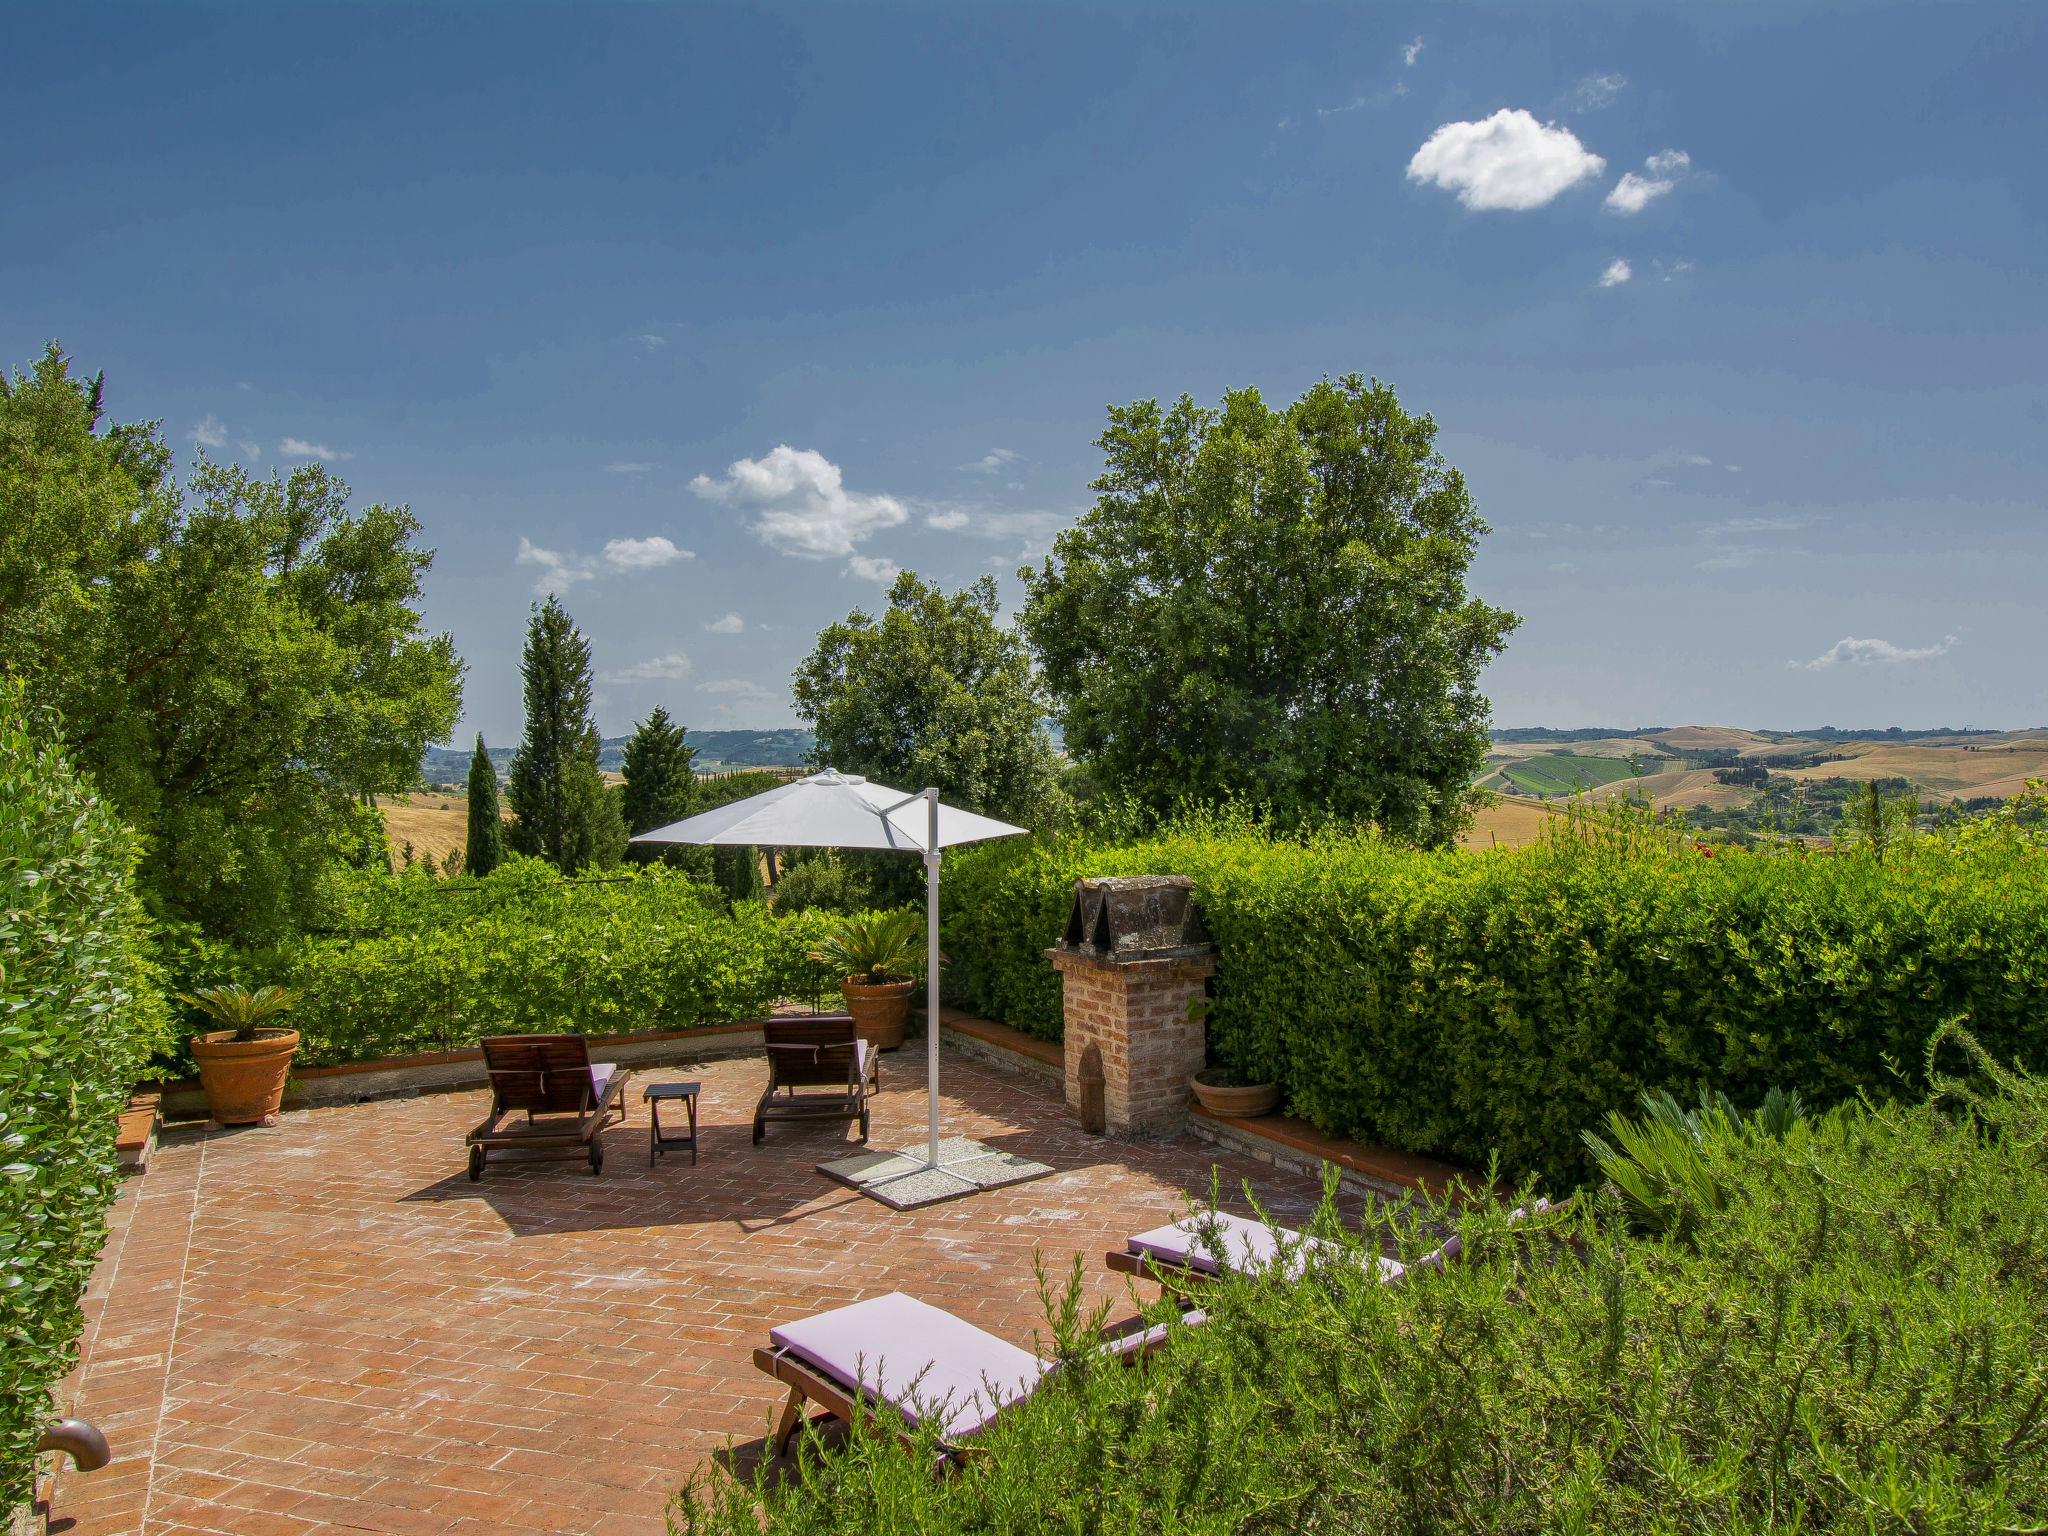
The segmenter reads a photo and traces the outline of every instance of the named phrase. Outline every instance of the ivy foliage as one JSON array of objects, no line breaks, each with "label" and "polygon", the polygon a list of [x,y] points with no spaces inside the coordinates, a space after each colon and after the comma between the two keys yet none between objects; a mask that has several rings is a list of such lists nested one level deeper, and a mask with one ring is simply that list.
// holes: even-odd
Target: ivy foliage
[{"label": "ivy foliage", "polygon": [[[1260,1536],[1409,1536],[1413,1532],[1626,1533],[1660,1536],[1792,1532],[1937,1536],[2041,1530],[2048,1521],[2048,1098],[2039,1082],[2003,1074],[1981,1053],[1971,1065],[1983,1088],[1947,1084],[1934,1100],[1827,1119],[1802,1138],[1715,1136],[1703,1152],[1726,1207],[1701,1214],[1688,1242],[1630,1237],[1619,1203],[1590,1197],[1569,1213],[1513,1223],[1501,1207],[1399,1217],[1382,1208],[1348,1228],[1329,1199],[1308,1229],[1330,1245],[1310,1262],[1204,1288],[1205,1322],[1174,1328],[1167,1348],[1131,1370],[1093,1352],[1079,1282],[1049,1301],[1039,1347],[1061,1361],[1022,1404],[998,1416],[959,1475],[934,1479],[931,1430],[905,1455],[886,1409],[830,1450],[807,1429],[797,1476],[778,1491],[703,1473],[672,1502],[672,1527],[688,1536],[1102,1532],[1256,1533]],[[1413,1259],[1455,1221],[1467,1262],[1378,1285],[1368,1254]]]},{"label": "ivy foliage", "polygon": [[1863,1094],[1888,1099],[1942,1019],[1961,1012],[1997,1059],[2048,1068],[2048,854],[2020,818],[1993,818],[1960,835],[1812,853],[1706,853],[1618,808],[1561,818],[1555,836],[1515,853],[1420,853],[1366,831],[1282,838],[1232,812],[1183,820],[1146,839],[1105,846],[1083,841],[1014,840],[949,854],[941,893],[950,985],[961,1005],[1044,1038],[1060,1038],[1060,985],[1042,954],[1058,937],[1077,875],[1186,873],[1220,957],[1208,1032],[1211,1056],[1249,1081],[1279,1081],[1292,1111],[1326,1132],[1480,1164],[1497,1151],[1508,1167],[1570,1185],[1592,1171],[1580,1131],[1662,1089],[1687,1102],[1705,1088],[1753,1104],[1775,1083],[1821,1110]]},{"label": "ivy foliage", "polygon": [[286,987],[303,996],[291,1019],[300,1034],[299,1063],[315,1066],[472,1045],[483,1034],[562,1031],[599,1034],[682,1027],[760,1015],[783,996],[807,1000],[831,991],[832,981],[806,957],[829,921],[823,912],[773,918],[761,902],[727,903],[716,891],[662,865],[628,866],[603,879],[566,879],[544,861],[514,855],[485,879],[442,882],[417,869],[396,875],[370,870],[354,878],[346,902],[347,930],[261,950],[219,950],[187,957],[188,971]]},{"label": "ivy foliage", "polygon": [[38,1426],[52,1416],[51,1387],[70,1369],[82,1319],[77,1302],[104,1236],[104,1214],[116,1191],[115,1131],[135,1066],[168,1032],[158,981],[149,963],[145,916],[135,892],[136,839],[74,769],[27,709],[20,682],[0,675],[0,1483],[0,1508],[24,1494]]}]

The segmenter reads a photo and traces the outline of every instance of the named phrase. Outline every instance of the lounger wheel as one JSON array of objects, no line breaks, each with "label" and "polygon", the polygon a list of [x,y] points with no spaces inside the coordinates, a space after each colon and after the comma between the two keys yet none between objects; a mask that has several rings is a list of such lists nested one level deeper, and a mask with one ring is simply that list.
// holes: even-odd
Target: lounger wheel
[{"label": "lounger wheel", "polygon": [[468,1159],[468,1176],[471,1182],[479,1181],[485,1164],[486,1150],[482,1145],[473,1145],[469,1148]]},{"label": "lounger wheel", "polygon": [[589,1161],[592,1174],[596,1176],[601,1174],[604,1158],[602,1143],[593,1137],[589,1149]]},{"label": "lounger wheel", "polygon": [[865,1143],[869,1137],[870,1112],[864,1107],[859,1117],[860,1142]]}]

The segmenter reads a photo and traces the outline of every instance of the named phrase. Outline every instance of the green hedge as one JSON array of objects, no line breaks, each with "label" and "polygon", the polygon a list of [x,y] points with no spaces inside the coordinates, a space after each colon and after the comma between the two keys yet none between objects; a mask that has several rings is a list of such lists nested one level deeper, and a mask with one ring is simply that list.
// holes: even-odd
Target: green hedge
[{"label": "green hedge", "polygon": [[1309,1228],[1328,1243],[1310,1283],[1286,1267],[1204,1289],[1205,1323],[1181,1329],[1139,1369],[1122,1369],[1091,1350],[1080,1282],[1049,1306],[1039,1345],[1062,1363],[972,1443],[981,1451],[956,1477],[934,1478],[930,1430],[906,1456],[886,1419],[868,1419],[837,1449],[810,1442],[781,1488],[702,1473],[672,1503],[671,1527],[686,1536],[833,1536],[1036,1536],[1047,1532],[1262,1533],[1314,1536],[1785,1533],[1922,1536],[2039,1531],[2048,1521],[2048,1110],[2039,1083],[2009,1081],[1987,1097],[1840,1117],[1794,1142],[1715,1140],[1703,1153],[1730,1200],[1686,1245],[1629,1238],[1618,1210],[1593,1197],[1576,1212],[1511,1226],[1498,1207],[1457,1217],[1468,1261],[1394,1287],[1377,1284],[1363,1254],[1393,1251],[1408,1259],[1433,1244],[1449,1212],[1414,1227],[1381,1208],[1367,1231],[1343,1230],[1328,1203]]},{"label": "green hedge", "polygon": [[836,996],[828,979],[804,955],[828,919],[823,913],[774,919],[758,901],[733,904],[679,872],[655,865],[593,881],[564,880],[543,861],[513,858],[482,881],[437,882],[419,869],[394,877],[374,871],[361,876],[350,891],[344,932],[310,937],[277,949],[245,952],[213,951],[188,957],[185,968],[197,980],[226,978],[284,985],[304,994],[290,1021],[301,1033],[299,1065],[326,1065],[472,1044],[482,1034],[555,1031],[598,1034],[676,1027],[760,1015],[779,997]]},{"label": "green hedge", "polygon": [[132,1071],[162,1036],[166,1018],[149,964],[145,920],[133,887],[136,840],[51,744],[56,732],[31,729],[17,682],[0,676],[0,1165],[0,1485],[0,1509],[25,1496],[38,1426],[52,1416],[51,1387],[69,1370],[82,1319],[77,1303],[104,1236],[104,1214],[117,1189],[115,1138]]},{"label": "green hedge", "polygon": [[951,989],[962,1005],[1046,1038],[1059,1038],[1059,981],[1041,955],[1056,938],[1077,874],[1186,873],[1221,958],[1208,1039],[1217,1062],[1285,1086],[1289,1108],[1327,1132],[1477,1163],[1498,1150],[1508,1167],[1571,1185],[1589,1171],[1577,1132],[1656,1087],[1688,1100],[1704,1085],[1751,1103],[1772,1083],[1799,1090],[1814,1105],[1897,1091],[1893,1062],[1913,1062],[1940,1020],[1959,1012],[1999,1059],[2048,1067],[2048,856],[2014,826],[1988,823],[1955,841],[1924,840],[1889,856],[1705,853],[1622,820],[1576,817],[1549,843],[1511,853],[1419,853],[1365,834],[1274,842],[1240,821],[1191,826],[1124,847],[1016,841],[949,855],[943,888]]}]

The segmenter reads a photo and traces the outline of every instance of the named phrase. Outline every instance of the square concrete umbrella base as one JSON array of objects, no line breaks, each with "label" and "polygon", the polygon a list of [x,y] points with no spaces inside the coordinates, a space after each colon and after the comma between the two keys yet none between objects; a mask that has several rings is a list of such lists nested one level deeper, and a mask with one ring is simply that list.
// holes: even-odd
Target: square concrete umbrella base
[{"label": "square concrete umbrella base", "polygon": [[938,1168],[927,1167],[927,1147],[920,1145],[895,1152],[867,1152],[817,1165],[817,1171],[857,1189],[893,1209],[910,1209],[1042,1177],[1055,1171],[1047,1165],[989,1148],[968,1138],[950,1137],[940,1140]]}]

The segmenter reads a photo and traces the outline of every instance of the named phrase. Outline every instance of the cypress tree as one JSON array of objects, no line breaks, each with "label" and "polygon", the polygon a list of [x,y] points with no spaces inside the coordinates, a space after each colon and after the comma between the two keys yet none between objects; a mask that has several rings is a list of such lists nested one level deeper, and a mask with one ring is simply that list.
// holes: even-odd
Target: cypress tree
[{"label": "cypress tree", "polygon": [[505,834],[500,810],[495,769],[488,756],[483,737],[479,731],[467,781],[468,805],[467,835],[463,866],[465,872],[478,877],[486,876],[504,860]]},{"label": "cypress tree", "polygon": [[635,835],[681,820],[689,814],[696,790],[692,763],[697,749],[684,744],[685,728],[672,723],[664,708],[657,707],[637,728],[624,749],[622,809],[628,832]]},{"label": "cypress tree", "polygon": [[516,817],[508,843],[516,851],[548,860],[566,875],[591,865],[612,868],[624,853],[625,832],[617,795],[605,785],[598,767],[599,736],[591,714],[590,647],[556,597],[551,596],[532,613],[522,663],[526,717],[525,735],[509,769],[508,796]]}]

